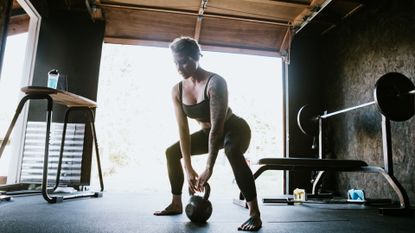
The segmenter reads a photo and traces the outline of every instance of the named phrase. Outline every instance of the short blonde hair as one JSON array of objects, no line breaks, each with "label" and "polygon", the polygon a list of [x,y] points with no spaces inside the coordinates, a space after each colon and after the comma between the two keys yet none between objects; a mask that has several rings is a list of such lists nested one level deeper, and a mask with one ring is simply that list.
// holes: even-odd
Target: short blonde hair
[{"label": "short blonde hair", "polygon": [[188,37],[182,36],[175,39],[170,43],[169,47],[173,53],[181,53],[188,56],[192,57],[194,60],[198,61],[201,55],[201,50],[200,46],[196,40],[190,37]]}]

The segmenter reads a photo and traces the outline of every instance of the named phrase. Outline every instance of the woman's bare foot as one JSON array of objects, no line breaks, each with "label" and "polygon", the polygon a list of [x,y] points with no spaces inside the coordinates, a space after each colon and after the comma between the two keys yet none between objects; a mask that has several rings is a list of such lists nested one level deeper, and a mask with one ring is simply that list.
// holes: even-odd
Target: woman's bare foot
[{"label": "woman's bare foot", "polygon": [[250,218],[246,221],[239,227],[238,226],[238,230],[243,231],[258,231],[262,226],[262,222],[260,217],[260,213],[257,200],[256,197],[254,200],[247,202],[248,205]]},{"label": "woman's bare foot", "polygon": [[158,216],[171,215],[175,215],[182,214],[183,211],[181,205],[180,207],[176,206],[172,203],[163,210],[154,212],[154,215]]},{"label": "woman's bare foot", "polygon": [[164,210],[154,212],[154,215],[159,216],[171,215],[175,215],[182,214],[183,210],[181,199],[181,195],[173,195],[172,202],[171,204],[167,206]]},{"label": "woman's bare foot", "polygon": [[239,227],[238,228],[239,231],[258,231],[262,226],[262,222],[259,216],[257,217],[251,217]]}]

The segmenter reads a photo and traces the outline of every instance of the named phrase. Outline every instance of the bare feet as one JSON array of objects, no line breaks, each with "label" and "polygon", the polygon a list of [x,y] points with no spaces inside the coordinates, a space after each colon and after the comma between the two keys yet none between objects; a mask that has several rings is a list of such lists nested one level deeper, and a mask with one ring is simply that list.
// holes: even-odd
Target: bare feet
[{"label": "bare feet", "polygon": [[250,218],[239,227],[238,226],[238,231],[258,231],[262,226],[262,222],[260,218],[261,217],[250,217]]},{"label": "bare feet", "polygon": [[154,212],[154,215],[159,216],[171,215],[175,215],[182,214],[183,210],[181,205],[179,206],[176,205],[172,203],[163,210]]},{"label": "bare feet", "polygon": [[183,210],[181,198],[181,195],[173,195],[171,204],[168,206],[163,210],[154,212],[154,215],[159,216],[171,215],[175,215],[182,214]]},{"label": "bare feet", "polygon": [[238,230],[243,231],[258,231],[262,226],[262,222],[260,217],[260,213],[257,200],[256,198],[251,201],[247,202],[247,206],[248,204],[250,218],[246,221],[239,227],[238,226]]}]

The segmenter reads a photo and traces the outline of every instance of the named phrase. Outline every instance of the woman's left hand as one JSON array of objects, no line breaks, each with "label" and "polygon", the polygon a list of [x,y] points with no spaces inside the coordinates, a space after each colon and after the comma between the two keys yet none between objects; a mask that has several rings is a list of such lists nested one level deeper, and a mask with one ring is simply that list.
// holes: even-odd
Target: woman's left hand
[{"label": "woman's left hand", "polygon": [[208,181],[212,174],[212,170],[210,169],[205,169],[199,176],[199,177],[197,181],[197,189],[199,192],[203,192],[204,190],[204,186],[207,182]]}]

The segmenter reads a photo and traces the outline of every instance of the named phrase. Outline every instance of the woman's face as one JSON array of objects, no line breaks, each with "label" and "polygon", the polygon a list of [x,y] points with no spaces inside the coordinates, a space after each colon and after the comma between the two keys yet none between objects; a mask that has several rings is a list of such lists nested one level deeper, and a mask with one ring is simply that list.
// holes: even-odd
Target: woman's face
[{"label": "woman's face", "polygon": [[181,53],[173,53],[174,61],[179,74],[184,78],[186,79],[190,77],[195,73],[198,68],[199,64],[198,61],[196,61],[191,57],[187,55],[185,55]]}]

